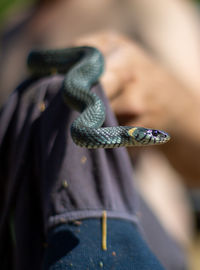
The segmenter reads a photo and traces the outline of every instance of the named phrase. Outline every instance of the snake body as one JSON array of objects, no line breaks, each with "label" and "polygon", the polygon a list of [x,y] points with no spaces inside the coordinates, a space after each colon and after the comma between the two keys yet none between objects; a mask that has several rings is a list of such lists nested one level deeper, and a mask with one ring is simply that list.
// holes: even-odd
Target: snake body
[{"label": "snake body", "polygon": [[85,47],[77,47],[58,50],[35,50],[30,53],[27,60],[28,66],[34,76],[41,77],[57,72],[65,75],[61,89],[65,103],[72,108],[80,112],[80,116],[76,119],[74,121],[71,126],[71,135],[74,142],[81,147],[92,148],[112,148],[124,146],[137,146],[159,144],[167,142],[171,137],[166,132],[158,130],[139,127],[122,126],[112,127],[102,127],[105,119],[105,108],[103,103],[97,95],[90,91],[92,86],[97,82],[103,71],[104,67],[104,60],[102,54],[96,48],[83,46]]}]

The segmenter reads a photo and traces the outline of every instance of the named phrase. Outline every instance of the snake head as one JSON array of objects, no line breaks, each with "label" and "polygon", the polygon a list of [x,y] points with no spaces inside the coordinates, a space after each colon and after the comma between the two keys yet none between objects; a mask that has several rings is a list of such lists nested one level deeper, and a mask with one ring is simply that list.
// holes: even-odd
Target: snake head
[{"label": "snake head", "polygon": [[163,131],[154,129],[149,129],[141,127],[133,127],[135,128],[131,128],[128,132],[129,136],[131,136],[134,140],[135,145],[139,145],[137,146],[144,145],[149,145],[162,144],[168,142],[170,139],[170,135],[167,133]]}]

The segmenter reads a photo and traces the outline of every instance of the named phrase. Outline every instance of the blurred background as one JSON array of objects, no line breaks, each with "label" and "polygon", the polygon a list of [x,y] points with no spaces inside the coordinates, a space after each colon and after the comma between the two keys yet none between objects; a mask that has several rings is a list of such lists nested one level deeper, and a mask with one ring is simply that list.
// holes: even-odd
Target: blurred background
[{"label": "blurred background", "polygon": [[[195,93],[200,94],[200,36],[199,32],[200,16],[200,0],[170,0],[166,1],[158,0],[103,0],[99,1],[95,0],[37,0],[1,0],[0,6],[0,106],[5,102],[9,95],[21,81],[27,77],[26,58],[29,51],[34,47],[40,47],[59,48],[68,46],[81,36],[97,31],[107,29],[116,30],[135,40],[178,79]],[[135,169],[138,181],[138,188],[145,199],[152,208],[163,225],[166,229],[186,251],[189,259],[189,270],[195,270],[200,269],[200,184],[190,186],[183,180],[183,176],[171,167],[165,156],[157,151],[145,151]],[[157,170],[151,170],[153,166]]]}]

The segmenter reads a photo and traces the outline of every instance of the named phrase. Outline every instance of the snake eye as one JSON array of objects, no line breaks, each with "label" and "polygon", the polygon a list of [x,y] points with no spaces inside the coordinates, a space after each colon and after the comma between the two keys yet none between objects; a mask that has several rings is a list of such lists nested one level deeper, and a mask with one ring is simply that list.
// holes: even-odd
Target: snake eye
[{"label": "snake eye", "polygon": [[154,130],[153,129],[152,134],[154,137],[158,136],[160,132],[158,130]]}]

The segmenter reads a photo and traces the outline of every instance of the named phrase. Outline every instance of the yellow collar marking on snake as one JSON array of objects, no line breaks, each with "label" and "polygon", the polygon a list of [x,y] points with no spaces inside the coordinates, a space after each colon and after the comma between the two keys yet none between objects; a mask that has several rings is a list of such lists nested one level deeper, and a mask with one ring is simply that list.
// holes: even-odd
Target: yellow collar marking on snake
[{"label": "yellow collar marking on snake", "polygon": [[138,128],[135,127],[133,128],[131,128],[128,132],[129,135],[132,136],[133,136],[134,131]]}]

